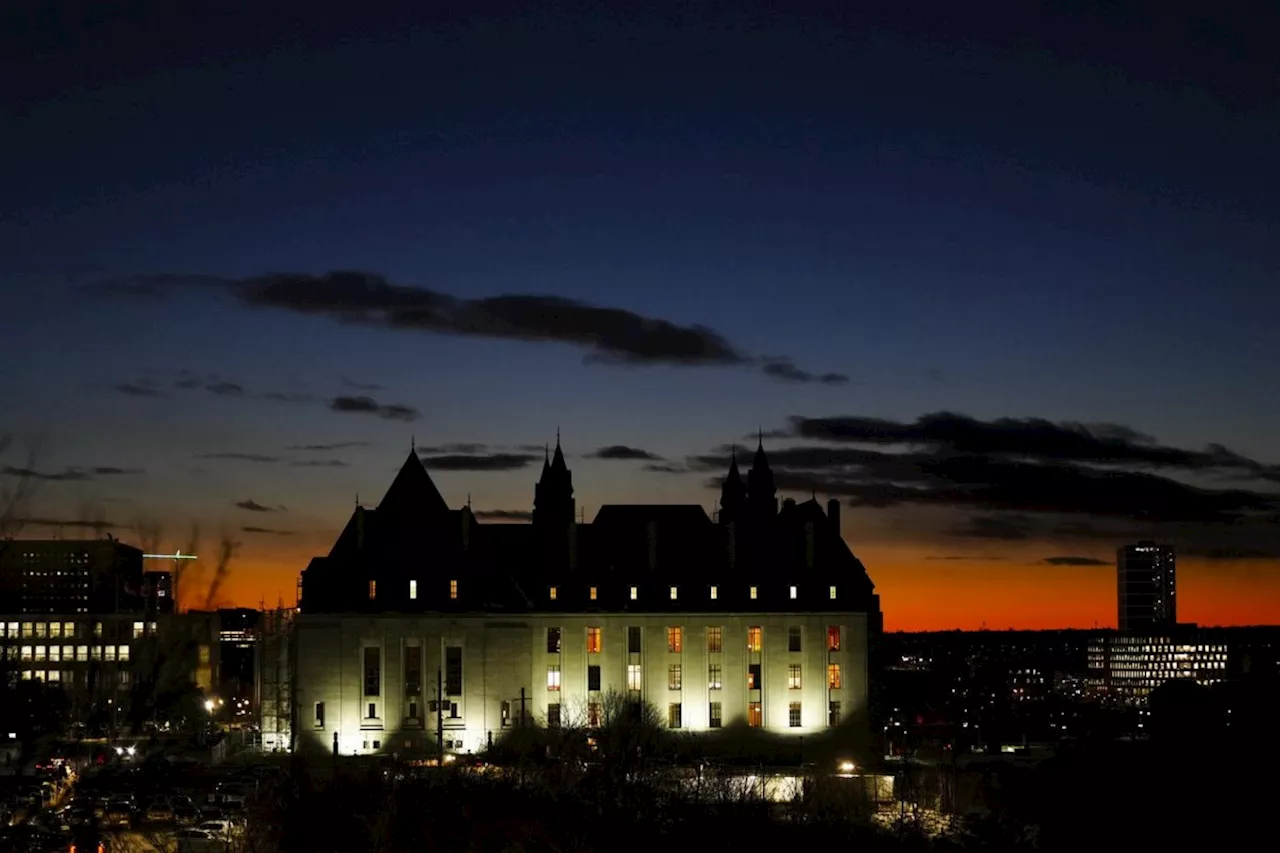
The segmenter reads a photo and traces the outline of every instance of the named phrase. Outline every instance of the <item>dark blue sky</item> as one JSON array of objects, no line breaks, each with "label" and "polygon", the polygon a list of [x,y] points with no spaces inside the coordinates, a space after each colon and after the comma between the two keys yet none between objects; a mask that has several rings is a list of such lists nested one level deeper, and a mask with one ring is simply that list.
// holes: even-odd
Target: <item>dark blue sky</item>
[{"label": "dark blue sky", "polygon": [[[756,427],[786,428],[788,416],[854,415],[909,421],[927,412],[1123,424],[1182,448],[1217,442],[1256,460],[1280,460],[1278,377],[1280,77],[1271,4],[1180,18],[1156,3],[1095,12],[1020,3],[982,17],[943,3],[875,15],[797,3],[790,15],[750,3],[619,14],[608,4],[492,4],[465,16],[354,6],[190,13],[178,4],[99,4],[100,10],[47,2],[5,28],[0,79],[0,137],[9,167],[0,173],[1,388],[10,404],[0,432],[45,433],[52,465],[145,468],[133,482],[97,477],[49,488],[43,516],[77,512],[70,504],[129,501],[127,513],[188,514],[243,525],[231,504],[247,495],[300,508],[278,528],[323,541],[357,490],[374,498],[415,432],[420,443],[482,442],[493,447],[544,442],[559,424],[581,454],[608,443],[639,446],[670,461],[706,452]],[[348,324],[196,286],[159,298],[104,297],[95,284],[163,272],[238,281],[272,271],[315,275],[352,268],[467,300],[502,294],[549,294],[715,331],[744,357],[727,366],[584,364],[581,345]],[[582,459],[579,500],[688,500],[712,505],[702,480]],[[447,498],[525,509],[533,469],[440,473]],[[345,451],[343,468],[280,470],[277,463],[199,465],[194,454],[275,454],[289,445],[362,440],[374,446]],[[420,411],[417,422],[325,409],[325,399],[365,395]],[[847,384],[784,381],[753,368],[755,357],[784,357],[805,372],[847,374]],[[854,538],[903,537],[900,527],[870,522]],[[281,404],[267,394],[315,398]],[[187,370],[201,388],[178,388]]]}]

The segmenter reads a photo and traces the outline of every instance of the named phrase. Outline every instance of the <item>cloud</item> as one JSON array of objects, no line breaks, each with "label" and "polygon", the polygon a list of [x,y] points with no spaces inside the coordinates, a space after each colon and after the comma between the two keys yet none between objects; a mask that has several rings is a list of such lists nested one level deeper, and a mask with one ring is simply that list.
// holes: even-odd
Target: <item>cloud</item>
[{"label": "cloud", "polygon": [[[417,453],[422,456],[453,454],[477,454],[487,452],[489,446],[483,443],[464,442],[430,446],[416,446]],[[540,446],[532,449],[538,451],[543,450]]]},{"label": "cloud", "polygon": [[1026,540],[1034,529],[1031,520],[1023,516],[1013,515],[970,515],[964,525],[949,531],[954,536],[1011,541]]},{"label": "cloud", "polygon": [[450,454],[424,457],[422,462],[430,468],[441,471],[460,471],[487,472],[521,470],[540,457],[530,454],[493,453],[491,454]]},{"label": "cloud", "polygon": [[284,530],[252,526],[241,526],[241,531],[247,533],[280,536],[289,536],[293,535],[293,531]]},{"label": "cloud", "polygon": [[364,391],[380,391],[385,390],[385,386],[375,383],[366,383],[353,380],[344,377],[340,380],[344,386],[357,390]]},{"label": "cloud", "polygon": [[333,459],[325,459],[321,460],[294,460],[289,462],[290,467],[305,468],[330,468],[349,467],[349,463],[341,460]]},{"label": "cloud", "polygon": [[923,558],[927,561],[954,561],[977,562],[999,561],[1006,559],[1002,556],[990,555],[936,555]]},{"label": "cloud", "polygon": [[113,385],[111,389],[128,396],[151,398],[166,398],[170,395],[154,385],[145,383],[126,382]]},{"label": "cloud", "polygon": [[607,460],[659,460],[661,457],[642,449],[623,445],[612,445],[601,447],[589,454],[588,458]]},{"label": "cloud", "polygon": [[364,447],[370,446],[370,442],[364,441],[345,441],[325,444],[290,445],[286,449],[295,451],[318,452]]},{"label": "cloud", "polygon": [[226,381],[210,382],[206,387],[206,390],[213,394],[220,396],[242,396],[246,393],[244,387],[238,383]]},{"label": "cloud", "polygon": [[1280,548],[1239,548],[1235,547],[1197,548],[1193,547],[1182,551],[1181,555],[1211,560],[1280,560]]},{"label": "cloud", "polygon": [[26,467],[0,466],[0,476],[4,476],[49,482],[82,482],[91,480],[97,477],[105,477],[142,474],[145,470],[137,468],[126,468],[110,466],[82,467],[69,467],[59,471],[43,471]]},{"label": "cloud", "polygon": [[408,421],[418,420],[422,415],[418,410],[408,406],[399,404],[380,404],[370,396],[342,396],[334,397],[329,403],[329,409],[336,412],[359,413],[368,413],[387,420]]},{"label": "cloud", "polygon": [[481,520],[506,521],[532,521],[532,512],[525,510],[514,510],[492,509],[490,510],[474,510],[473,513],[477,519]]},{"label": "cloud", "polygon": [[302,393],[294,393],[273,391],[271,392],[265,392],[262,396],[263,399],[275,402],[298,404],[316,402],[317,398],[313,395]]},{"label": "cloud", "polygon": [[274,507],[262,505],[251,499],[236,502],[235,506],[241,509],[254,512],[264,512],[268,513],[285,511],[285,507],[281,506]]},{"label": "cloud", "polygon": [[1049,565],[1058,566],[1088,567],[1097,566],[1110,566],[1115,564],[1108,561],[1084,556],[1053,556],[1044,558],[1042,562]]},{"label": "cloud", "polygon": [[106,520],[94,519],[65,519],[43,518],[27,518],[20,521],[25,526],[66,527],[82,529],[89,529],[101,531],[112,529],[118,526]]},{"label": "cloud", "polygon": [[393,284],[379,274],[356,271],[335,271],[320,275],[285,273],[238,279],[168,274],[132,277],[99,284],[91,289],[107,295],[156,298],[183,288],[224,292],[244,306],[276,309],[329,318],[339,322],[406,331],[571,345],[585,351],[585,361],[627,365],[750,366],[783,381],[841,384],[848,378],[834,373],[813,374],[799,369],[783,356],[756,360],[732,344],[719,332],[699,324],[682,324],[620,308],[601,306],[559,296],[519,293],[469,299],[434,290]]},{"label": "cloud", "polygon": [[672,474],[682,474],[695,473],[692,469],[678,464],[664,463],[651,463],[643,466],[642,470],[653,473]]},{"label": "cloud", "polygon": [[830,372],[818,374],[812,373],[798,368],[791,360],[784,357],[767,357],[760,360],[761,370],[766,376],[786,382],[797,383],[816,383],[830,385],[842,385],[849,383],[849,377],[843,374]]},{"label": "cloud", "polygon": [[261,454],[237,452],[219,452],[198,454],[192,457],[198,459],[233,461],[241,461],[268,464],[283,461],[280,456]]}]

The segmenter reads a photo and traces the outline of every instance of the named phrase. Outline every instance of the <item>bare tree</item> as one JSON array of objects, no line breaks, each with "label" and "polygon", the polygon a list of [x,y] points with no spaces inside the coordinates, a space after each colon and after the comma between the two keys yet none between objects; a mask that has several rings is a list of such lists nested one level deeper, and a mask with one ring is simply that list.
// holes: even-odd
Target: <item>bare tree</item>
[{"label": "bare tree", "polygon": [[239,542],[233,540],[229,532],[224,532],[220,538],[219,555],[205,600],[204,609],[211,610],[217,606],[217,597],[224,582],[230,571],[230,565],[237,554],[240,546]]},{"label": "bare tree", "polygon": [[28,518],[31,505],[41,481],[36,473],[37,460],[39,455],[35,446],[29,447],[26,458],[22,464],[9,464],[2,462],[14,451],[15,443],[13,435],[0,435],[0,552],[4,547],[4,542],[17,536],[25,525]]}]

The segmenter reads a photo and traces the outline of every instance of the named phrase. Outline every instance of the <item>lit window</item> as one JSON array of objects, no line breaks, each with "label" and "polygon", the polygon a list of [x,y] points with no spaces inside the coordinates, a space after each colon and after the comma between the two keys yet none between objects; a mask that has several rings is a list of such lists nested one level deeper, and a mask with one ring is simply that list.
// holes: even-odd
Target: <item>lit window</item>
[{"label": "lit window", "polygon": [[670,653],[678,653],[682,652],[683,645],[682,640],[682,627],[667,627],[667,634],[668,648]]},{"label": "lit window", "polygon": [[54,639],[61,638],[62,634],[62,623],[58,622],[54,622],[49,624],[49,637]]},{"label": "lit window", "polygon": [[368,580],[368,596],[369,600],[376,600],[376,580]]},{"label": "lit window", "polygon": [[409,597],[412,601],[417,599],[417,580],[409,580]]},{"label": "lit window", "polygon": [[802,688],[802,670],[800,664],[790,664],[788,671],[788,688],[797,690]]},{"label": "lit window", "polygon": [[675,586],[670,586],[670,600],[677,600],[678,594],[678,588]]},{"label": "lit window", "polygon": [[800,727],[802,722],[802,706],[800,702],[793,702],[789,704],[789,727]]},{"label": "lit window", "polygon": [[629,664],[627,668],[627,682],[629,690],[639,691],[642,687],[642,672],[640,664]]},{"label": "lit window", "polygon": [[682,689],[682,665],[678,664],[671,664],[668,668],[668,690],[678,691]]},{"label": "lit window", "polygon": [[587,649],[588,653],[602,653],[602,628],[598,627],[587,627]]},{"label": "lit window", "polygon": [[757,626],[748,627],[748,635],[747,642],[748,650],[752,652],[760,652],[762,647],[762,628]]},{"label": "lit window", "polygon": [[828,687],[832,689],[837,689],[841,688],[841,673],[840,664],[828,664]]},{"label": "lit window", "polygon": [[797,586],[793,585],[789,587],[789,598],[794,601],[797,597]]},{"label": "lit window", "polygon": [[839,626],[829,626],[827,630],[827,642],[829,651],[839,651],[841,647],[841,630]]},{"label": "lit window", "polygon": [[829,598],[834,601],[837,597],[837,587],[833,585],[829,587]]},{"label": "lit window", "polygon": [[549,589],[549,600],[553,601],[557,600],[558,594],[558,588],[555,586],[551,586]]},{"label": "lit window", "polygon": [[682,727],[682,703],[670,703],[668,707],[668,727],[677,729]]},{"label": "lit window", "polygon": [[449,588],[450,598],[456,600],[458,596],[458,580],[450,580],[449,584]]},{"label": "lit window", "polygon": [[756,586],[751,586],[749,590],[749,595],[751,600],[757,599],[757,595],[758,591]]},{"label": "lit window", "polygon": [[122,645],[118,647],[118,659],[121,661],[128,661],[130,658],[130,648],[126,645]]},{"label": "lit window", "polygon": [[561,670],[559,664],[548,665],[547,670],[547,689],[550,691],[559,691],[561,688]]},{"label": "lit window", "polygon": [[637,587],[633,586],[630,589],[630,600],[636,600],[638,593]]},{"label": "lit window", "polygon": [[597,600],[597,587],[593,586],[589,588],[589,599],[593,601]]},{"label": "lit window", "polygon": [[718,626],[711,626],[707,628],[707,651],[710,653],[718,653],[722,652],[722,627]]},{"label": "lit window", "polygon": [[710,588],[710,600],[718,600],[718,587],[713,584]]},{"label": "lit window", "polygon": [[722,689],[722,666],[719,664],[711,664],[708,668],[708,689],[713,690],[717,690]]},{"label": "lit window", "polygon": [[50,646],[48,652],[48,659],[51,661],[59,661],[61,657],[61,646]]},{"label": "lit window", "polygon": [[750,727],[762,727],[762,708],[761,703],[757,701],[749,702],[748,715],[748,723]]},{"label": "lit window", "polygon": [[144,635],[145,626],[143,622],[133,622],[133,636],[135,639],[140,638]]},{"label": "lit window", "polygon": [[719,702],[711,702],[709,705],[709,728],[718,728],[722,727],[722,704]]}]

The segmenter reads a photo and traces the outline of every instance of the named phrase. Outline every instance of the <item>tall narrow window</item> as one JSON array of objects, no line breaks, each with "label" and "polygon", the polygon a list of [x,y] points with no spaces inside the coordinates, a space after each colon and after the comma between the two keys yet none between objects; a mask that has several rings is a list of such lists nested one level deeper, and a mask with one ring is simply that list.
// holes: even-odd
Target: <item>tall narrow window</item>
[{"label": "tall narrow window", "polygon": [[559,728],[561,725],[561,705],[558,703],[549,703],[547,707],[547,728]]},{"label": "tall narrow window", "polygon": [[788,689],[799,690],[802,686],[802,668],[800,664],[790,664],[788,670]]},{"label": "tall narrow window", "polygon": [[718,690],[722,689],[722,665],[718,664],[711,664],[708,668],[708,689],[713,690]]},{"label": "tall narrow window", "polygon": [[721,702],[709,702],[709,728],[722,728],[722,706]]},{"label": "tall narrow window", "polygon": [[762,716],[762,707],[761,703],[757,701],[749,702],[748,711],[748,723],[750,727],[761,727],[763,719]]},{"label": "tall narrow window", "polygon": [[561,670],[558,664],[547,666],[547,689],[550,691],[559,691],[561,688]]},{"label": "tall narrow window", "polygon": [[668,708],[668,728],[678,729],[682,727],[682,703],[669,703]]},{"label": "tall narrow window", "polygon": [[363,649],[364,691],[364,696],[380,696],[381,674],[381,654],[379,648],[370,646]]},{"label": "tall narrow window", "polygon": [[368,596],[369,600],[376,600],[377,587],[376,580],[370,579],[368,582]]},{"label": "tall narrow window", "polygon": [[721,653],[723,648],[723,643],[722,639],[723,629],[719,626],[709,626],[707,629],[707,651],[710,653]]},{"label": "tall narrow window", "polygon": [[762,689],[762,666],[759,664],[752,664],[748,665],[747,682],[748,690],[758,690]]},{"label": "tall narrow window", "polygon": [[677,600],[678,596],[678,587],[671,585],[669,593],[671,600]]},{"label": "tall narrow window", "polygon": [[840,664],[828,664],[828,687],[832,689],[837,689],[841,688],[842,681]]},{"label": "tall narrow window", "polygon": [[790,652],[802,652],[802,629],[798,626],[791,626],[788,630],[788,646]]},{"label": "tall narrow window", "polygon": [[713,584],[710,588],[710,600],[718,600],[718,587]]},{"label": "tall narrow window", "polygon": [[421,695],[422,681],[422,650],[420,646],[407,646],[404,651],[404,662],[405,672],[404,689],[406,697],[416,697]]},{"label": "tall narrow window", "polygon": [[627,649],[628,653],[638,653],[642,652],[642,632],[640,626],[629,626],[628,629]]},{"label": "tall narrow window", "polygon": [[833,585],[829,587],[829,599],[834,600],[837,598],[837,587]]},{"label": "tall narrow window", "polygon": [[668,649],[670,653],[681,653],[683,649],[683,644],[682,640],[683,634],[681,627],[667,627],[667,637]]},{"label": "tall narrow window", "polygon": [[638,664],[629,664],[627,667],[627,685],[629,690],[638,691],[642,689],[642,667]]},{"label": "tall narrow window", "polygon": [[587,669],[587,687],[588,691],[601,691],[601,667],[598,665],[589,665]]},{"label": "tall narrow window", "polygon": [[314,723],[315,727],[322,728],[325,724],[325,703],[321,701],[314,704]]},{"label": "tall narrow window", "polygon": [[802,724],[802,706],[800,702],[791,702],[789,705],[789,727],[800,727]]},{"label": "tall narrow window", "polygon": [[457,696],[463,693],[463,670],[462,647],[450,646],[445,648],[445,693],[450,696]]},{"label": "tall narrow window", "polygon": [[587,725],[591,728],[597,728],[601,726],[602,722],[602,704],[598,702],[590,702],[587,707]]},{"label": "tall narrow window", "polygon": [[555,586],[551,586],[549,589],[549,600],[556,601],[558,597],[558,588]]},{"label": "tall narrow window", "polygon": [[638,595],[638,590],[636,586],[630,586],[630,600],[636,600]]},{"label": "tall narrow window", "polygon": [[588,653],[602,653],[602,628],[598,627],[587,627],[587,649]]},{"label": "tall narrow window", "polygon": [[449,594],[451,600],[456,600],[458,597],[458,580],[450,580],[449,585]]},{"label": "tall narrow window", "polygon": [[829,651],[840,651],[841,645],[841,630],[839,626],[828,626],[827,631],[827,645]]},{"label": "tall narrow window", "polygon": [[562,630],[558,627],[550,627],[546,629],[546,651],[550,654],[559,654],[561,650]]},{"label": "tall narrow window", "polygon": [[682,665],[678,664],[671,664],[668,668],[668,690],[678,691],[682,689]]},{"label": "tall narrow window", "polygon": [[593,601],[597,600],[597,587],[591,586],[589,589],[589,600]]},{"label": "tall narrow window", "polygon": [[828,725],[833,726],[839,726],[841,718],[841,701],[831,701],[829,704],[829,718]]},{"label": "tall narrow window", "polygon": [[757,626],[748,627],[747,647],[750,652],[760,652],[762,648],[762,628]]},{"label": "tall narrow window", "polygon": [[751,586],[749,589],[749,596],[751,600],[757,600],[758,590],[756,586]]},{"label": "tall narrow window", "polygon": [[417,580],[411,579],[409,582],[409,596],[410,600],[417,600]]},{"label": "tall narrow window", "polygon": [[798,595],[798,587],[794,585],[789,587],[789,598],[792,600],[796,600]]}]

